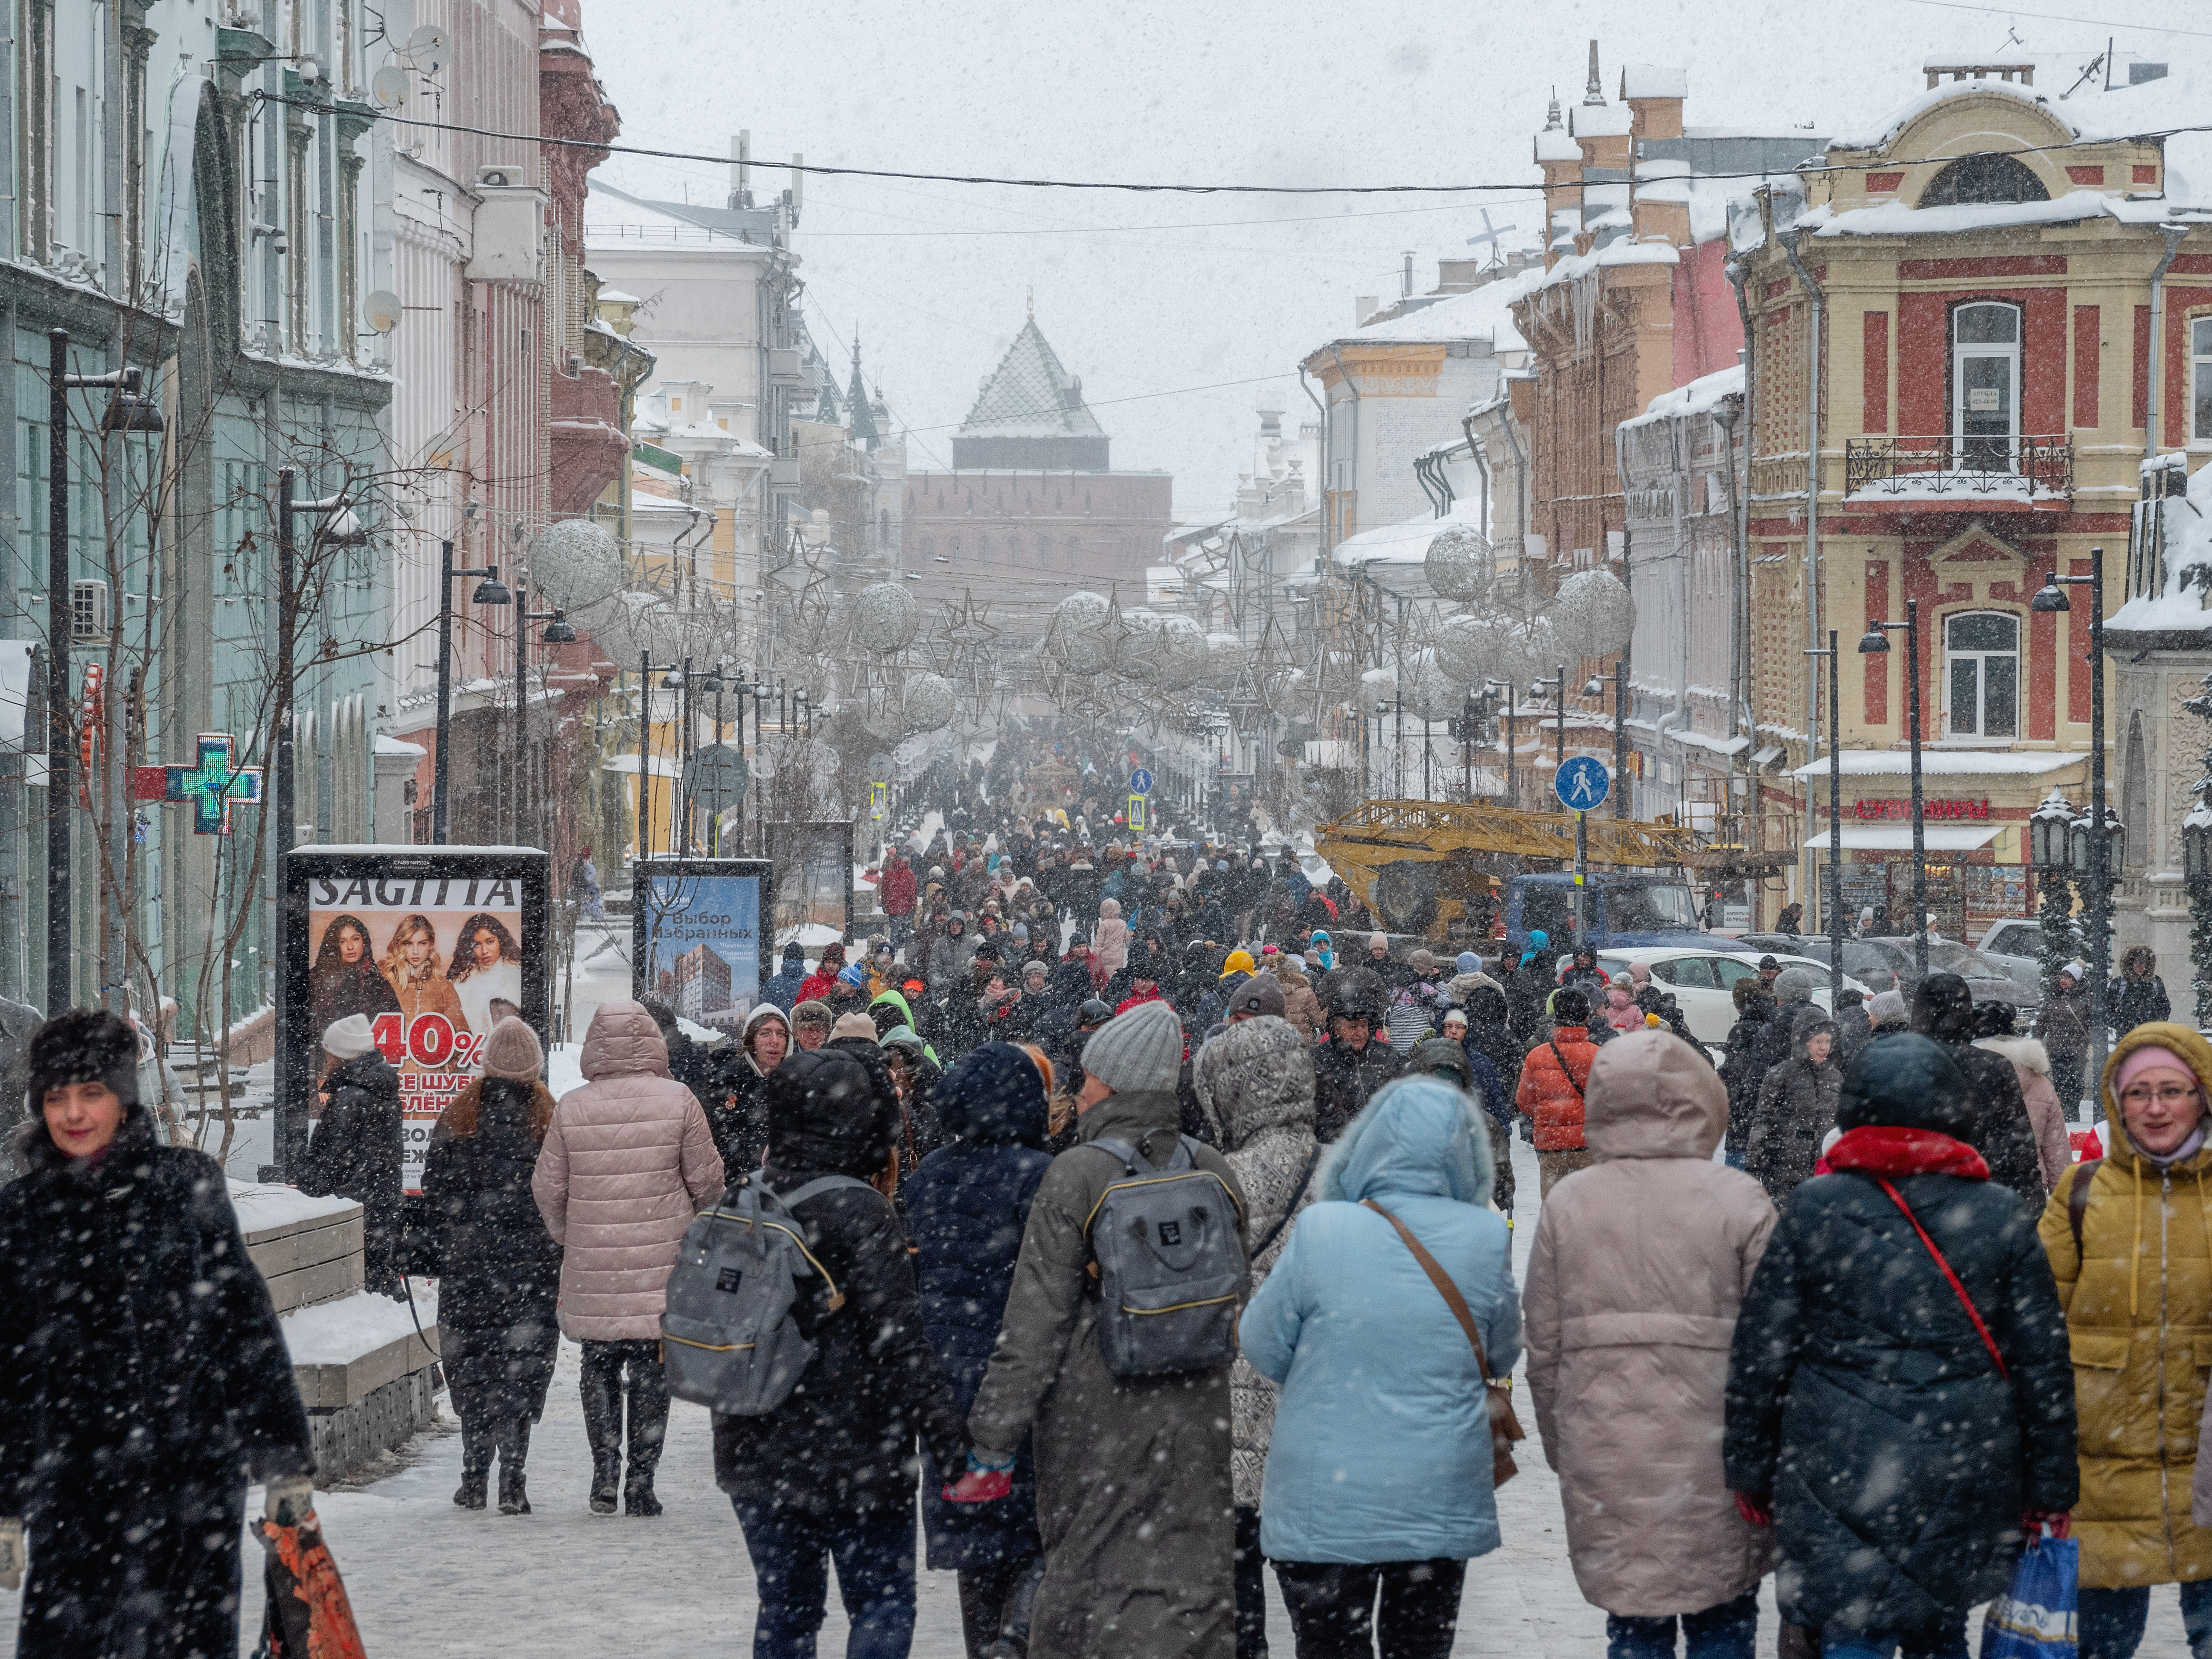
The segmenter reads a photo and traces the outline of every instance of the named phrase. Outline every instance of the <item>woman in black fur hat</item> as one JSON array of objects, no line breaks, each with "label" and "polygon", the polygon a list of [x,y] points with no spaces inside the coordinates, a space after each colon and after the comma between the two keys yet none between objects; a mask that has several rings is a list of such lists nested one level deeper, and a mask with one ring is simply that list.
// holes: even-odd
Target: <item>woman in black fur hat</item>
[{"label": "woman in black fur hat", "polygon": [[113,1013],[79,1009],[47,1020],[31,1040],[27,1065],[30,1118],[19,1149],[29,1173],[0,1191],[0,1588],[24,1588],[16,1651],[23,1658],[129,1652],[230,1654],[238,1651],[241,1525],[249,1479],[267,1481],[270,1518],[294,1524],[313,1507],[308,1429],[283,1338],[261,1276],[249,1261],[220,1166],[197,1149],[160,1146],[137,1097],[137,1039]]}]

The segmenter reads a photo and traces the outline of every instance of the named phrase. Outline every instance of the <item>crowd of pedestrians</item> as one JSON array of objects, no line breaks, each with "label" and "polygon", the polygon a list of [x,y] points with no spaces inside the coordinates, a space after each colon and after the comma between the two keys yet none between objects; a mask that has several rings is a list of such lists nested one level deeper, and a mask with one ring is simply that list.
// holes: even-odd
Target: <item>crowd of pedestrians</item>
[{"label": "crowd of pedestrians", "polygon": [[[2154,1586],[2176,1583],[2194,1651],[2211,1658],[2212,1470],[2197,1468],[2212,1328],[2212,1046],[2185,1026],[2144,1019],[2122,1036],[2100,1082],[2105,1157],[2073,1162],[2051,1041],[2018,1036],[1948,974],[1831,1012],[1777,963],[1738,984],[1738,1021],[1717,1056],[1691,1041],[1665,988],[1535,934],[1499,956],[1400,951],[1344,893],[1224,848],[1218,858],[1018,830],[888,861],[884,940],[783,952],[739,1031],[708,1048],[652,1003],[603,1004],[581,1044],[582,1085],[554,1099],[537,1035],[506,1018],[431,1139],[419,1212],[399,1194],[395,1086],[356,1014],[331,1023],[307,1179],[364,1202],[376,1275],[397,1281],[434,1235],[442,1353],[463,1438],[459,1507],[523,1516],[556,1501],[648,1520],[671,1402],[663,1326],[686,1234],[702,1213],[771,1203],[804,1259],[786,1314],[804,1364],[771,1406],[714,1415],[712,1455],[758,1586],[757,1659],[813,1654],[834,1569],[856,1656],[903,1656],[914,1640],[917,1559],[956,1575],[970,1656],[1263,1657],[1271,1571],[1304,1659],[1449,1653],[1469,1574],[1502,1543],[1496,1486],[1538,1449],[1559,1476],[1569,1559],[1618,1659],[1748,1659],[1770,1575],[1786,1652],[1957,1659],[1969,1609],[2003,1589],[2031,1534],[2079,1536],[2083,1659],[2130,1659]],[[233,1653],[246,1483],[266,1481],[270,1517],[308,1510],[313,1458],[282,1335],[210,1159],[152,1136],[127,1024],[78,1012],[43,1026],[30,1046],[22,1177],[0,1191],[0,1583],[27,1583],[19,1653]],[[562,1335],[577,1343],[592,1476],[581,1494],[530,1493],[525,1468]],[[1525,1284],[1513,1272],[1515,1134],[1541,1171]]]}]

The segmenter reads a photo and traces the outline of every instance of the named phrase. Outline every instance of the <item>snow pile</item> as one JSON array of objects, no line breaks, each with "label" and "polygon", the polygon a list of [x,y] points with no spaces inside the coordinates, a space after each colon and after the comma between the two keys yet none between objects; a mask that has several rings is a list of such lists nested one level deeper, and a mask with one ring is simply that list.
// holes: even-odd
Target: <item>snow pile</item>
[{"label": "snow pile", "polygon": [[335,1218],[361,1210],[357,1200],[341,1197],[310,1197],[289,1186],[253,1184],[232,1179],[228,1182],[229,1196],[243,1234],[251,1235],[323,1218]]},{"label": "snow pile", "polygon": [[1539,267],[1492,281],[1469,292],[1445,299],[1393,320],[1359,329],[1352,337],[1362,343],[1395,342],[1419,343],[1487,340],[1494,351],[1526,349],[1527,344],[1515,325],[1510,305],[1540,284],[1546,275]]},{"label": "snow pile", "polygon": [[1822,238],[1850,235],[1940,234],[2041,224],[2073,222],[2102,216],[2118,199],[2096,190],[2082,189],[2043,202],[1966,204],[1917,208],[1899,201],[1839,212],[1827,203],[1799,216],[1796,223]]},{"label": "snow pile", "polygon": [[[2207,598],[2212,597],[2212,468],[2203,468],[2190,478],[2185,495],[2153,503],[2164,516],[2166,579],[2161,592],[2132,598],[2111,617],[2106,626],[2112,629],[2203,631],[2212,628],[2212,613],[2206,611]],[[2182,464],[2185,459],[2177,453],[2142,464],[2146,469]]]},{"label": "snow pile", "polygon": [[[1455,501],[1450,511],[1442,518],[1428,517],[1362,532],[1339,543],[1331,555],[1340,567],[1349,571],[1372,565],[1425,567],[1429,544],[1446,528],[1458,524],[1483,534],[1480,500],[1477,498]],[[1422,593],[1426,594],[1425,574],[1420,575]]]},{"label": "snow pile", "polygon": [[1912,120],[1928,111],[1960,97],[1995,94],[2034,106],[2066,128],[2070,137],[2081,137],[2081,129],[2072,125],[2048,97],[2019,83],[1990,80],[1943,82],[1915,96],[1892,111],[1880,127],[1837,135],[1827,141],[1828,152],[1879,149],[1892,143]]},{"label": "snow pile", "polygon": [[431,1333],[437,1317],[437,1292],[426,1282],[416,1285],[411,1314],[408,1301],[366,1291],[306,1307],[283,1316],[280,1322],[294,1365],[344,1364],[376,1352],[404,1338],[414,1339],[418,1320],[423,1334]]},{"label": "snow pile", "polygon": [[1745,390],[1745,368],[1739,363],[1715,372],[1654,398],[1643,415],[1620,423],[1624,431],[1678,417],[1711,413],[1729,397],[1741,398]]}]

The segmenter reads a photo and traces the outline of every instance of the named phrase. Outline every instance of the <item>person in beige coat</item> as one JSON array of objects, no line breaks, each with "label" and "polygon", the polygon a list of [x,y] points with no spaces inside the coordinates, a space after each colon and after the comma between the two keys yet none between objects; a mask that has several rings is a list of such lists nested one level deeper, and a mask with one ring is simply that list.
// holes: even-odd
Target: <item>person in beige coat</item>
[{"label": "person in beige coat", "polygon": [[1740,1516],[1723,1470],[1724,1398],[1736,1313],[1777,1218],[1772,1204],[1753,1177],[1711,1161],[1728,1124],[1728,1092],[1710,1063],[1670,1032],[1646,1029],[1601,1047],[1588,1082],[1585,1131],[1595,1163],[1553,1191],[1540,1211],[1523,1294],[1529,1382],[1544,1454],[1560,1480],[1571,1561],[1584,1599],[1606,1610],[1612,1650],[1674,1653],[1678,1616],[1692,1656],[1736,1637],[1747,1650],[1756,1627],[1758,1584],[1772,1563],[1771,1534]]},{"label": "person in beige coat", "polygon": [[[637,1001],[602,1004],[591,1022],[580,1057],[586,1083],[558,1102],[536,1165],[531,1188],[554,1241],[564,1248],[557,1312],[561,1331],[582,1345],[581,1401],[593,1456],[591,1510],[611,1514],[619,1476],[627,1514],[660,1514],[653,1486],[668,1413],[668,1394],[659,1348],[666,1280],[690,1221],[726,1187],[725,1171],[702,1105],[684,1085],[671,1079],[666,1045],[651,1013]],[[623,1471],[624,1393],[629,1415],[629,1467]]]}]

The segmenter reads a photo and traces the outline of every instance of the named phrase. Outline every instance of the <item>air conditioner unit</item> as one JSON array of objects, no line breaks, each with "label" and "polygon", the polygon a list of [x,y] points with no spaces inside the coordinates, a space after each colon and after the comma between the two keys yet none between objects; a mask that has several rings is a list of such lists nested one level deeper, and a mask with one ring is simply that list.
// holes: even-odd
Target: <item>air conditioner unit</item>
[{"label": "air conditioner unit", "polygon": [[465,275],[471,281],[541,282],[546,198],[521,166],[485,166],[477,169],[474,191],[478,198],[474,213],[471,252]]},{"label": "air conditioner unit", "polygon": [[72,583],[70,635],[74,641],[106,641],[109,631],[109,588],[106,580],[85,580]]}]

